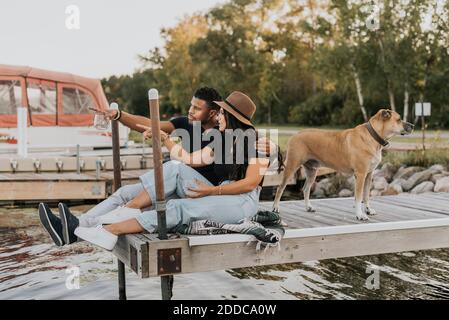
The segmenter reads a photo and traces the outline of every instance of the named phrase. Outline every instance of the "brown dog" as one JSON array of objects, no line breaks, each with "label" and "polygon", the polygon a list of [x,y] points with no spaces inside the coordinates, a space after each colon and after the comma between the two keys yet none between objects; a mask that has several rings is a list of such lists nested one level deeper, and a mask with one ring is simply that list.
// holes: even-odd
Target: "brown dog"
[{"label": "brown dog", "polygon": [[[369,206],[369,197],[372,179],[372,173],[381,161],[381,149],[388,145],[388,140],[396,135],[410,134],[413,130],[414,125],[403,121],[398,113],[385,109],[381,109],[366,123],[353,128],[337,132],[314,129],[302,130],[288,140],[288,144],[284,174],[282,182],[277,191],[274,203],[274,210],[279,212],[279,203],[288,180],[302,165],[305,169],[306,181],[303,189],[306,209],[309,213],[315,211],[309,201],[310,189],[314,182],[319,167],[328,167],[342,173],[353,173],[355,177],[355,200],[356,204],[355,211],[357,220],[369,220],[367,215],[374,215],[375,211]],[[363,199],[365,209],[363,213],[361,205]]]}]

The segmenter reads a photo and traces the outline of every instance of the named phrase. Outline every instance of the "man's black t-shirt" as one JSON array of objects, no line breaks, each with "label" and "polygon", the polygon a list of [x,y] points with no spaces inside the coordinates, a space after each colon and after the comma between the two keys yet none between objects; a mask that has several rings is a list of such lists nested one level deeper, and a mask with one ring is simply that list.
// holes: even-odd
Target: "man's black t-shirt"
[{"label": "man's black t-shirt", "polygon": [[[182,145],[185,150],[190,153],[200,150],[205,147],[211,143],[212,139],[208,141],[203,141],[202,137],[203,137],[204,130],[199,122],[194,124],[189,123],[188,117],[177,117],[170,120],[170,121],[176,129],[184,129],[188,134],[183,136],[182,132],[176,132],[172,135],[181,137],[182,141]],[[194,169],[202,175],[214,185],[218,185],[221,179],[217,177],[214,171],[214,164],[213,164],[202,167],[195,167]]]}]

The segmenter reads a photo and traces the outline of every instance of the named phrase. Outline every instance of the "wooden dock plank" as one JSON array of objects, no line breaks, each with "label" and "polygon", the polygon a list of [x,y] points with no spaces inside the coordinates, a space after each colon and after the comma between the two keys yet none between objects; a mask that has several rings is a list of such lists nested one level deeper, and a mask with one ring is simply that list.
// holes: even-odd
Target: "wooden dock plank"
[{"label": "wooden dock plank", "polygon": [[[384,203],[377,200],[377,198],[371,199],[371,207],[376,210],[377,214],[368,218],[374,222],[384,222],[402,220],[422,219],[434,217],[439,214],[432,214],[425,212],[421,211],[418,209],[402,207],[399,212],[397,207],[392,203]],[[322,205],[331,207],[331,208],[344,210],[350,214],[354,220],[355,218],[354,201],[352,200],[350,204],[345,205],[344,208],[339,207],[335,207],[332,202],[323,202]]]},{"label": "wooden dock plank", "polygon": [[449,199],[449,193],[431,193],[429,194],[425,194],[425,195],[438,199],[445,200]]},{"label": "wooden dock plank", "polygon": [[[429,218],[438,216],[440,214],[444,214],[449,212],[428,211],[424,208],[408,207],[401,206],[400,212],[398,212],[396,197],[394,200],[389,200],[389,196],[371,198],[371,206],[377,211],[377,215],[370,217],[374,222],[395,221],[402,218],[410,220],[413,219]],[[314,200],[314,205],[317,210],[317,214],[322,213],[324,216],[331,212],[336,215],[345,217],[345,220],[350,220],[354,218],[354,198],[338,198],[336,199],[328,199]],[[304,212],[304,201],[286,201],[281,203],[281,215],[283,212],[282,208],[289,208],[293,209],[297,207],[297,212],[302,213]],[[270,202],[264,203],[264,208],[271,208]],[[440,209],[443,204],[443,202],[438,204]],[[407,203],[410,203],[410,199],[406,199]],[[445,204],[447,204],[448,199]]]},{"label": "wooden dock plank", "polygon": [[38,199],[53,200],[89,199],[103,199],[107,196],[106,189],[106,183],[103,181],[64,181],[60,182],[48,181],[23,181],[19,182],[0,182],[0,200],[11,201],[29,201]]},{"label": "wooden dock plank", "polygon": [[[289,203],[284,206],[280,205],[280,213],[282,217],[284,211],[291,212],[298,212],[298,207],[300,206],[304,213],[300,215],[296,214],[296,218],[299,224],[297,227],[303,227],[302,226],[301,222],[303,218],[310,219],[314,219],[315,221],[319,221],[319,223],[315,225],[316,227],[328,225],[339,225],[351,223],[351,216],[349,213],[339,209],[335,210],[321,205],[317,212],[312,213],[304,211],[304,205],[296,203]],[[296,227],[292,225],[291,227]]]},{"label": "wooden dock plank", "polygon": [[402,207],[418,209],[418,210],[448,215],[449,213],[441,208],[440,206],[431,204],[430,202],[424,202],[424,198],[420,198],[419,197],[420,201],[414,201],[411,199],[409,199],[402,197],[393,198],[389,197],[385,197],[383,198],[379,198],[378,201],[381,202]]},{"label": "wooden dock plank", "polygon": [[423,193],[425,194],[420,194],[420,199],[421,197],[424,201],[429,202],[433,204],[442,205],[447,205],[447,202],[449,198],[449,196],[446,196],[446,198],[443,198],[443,195],[431,193]]},{"label": "wooden dock plank", "polygon": [[[53,172],[37,173],[28,172],[22,173],[8,173],[0,174],[0,201],[29,201],[52,200],[65,200],[94,199],[98,200],[105,199],[108,195],[108,185],[112,185],[113,176],[113,172],[102,171],[100,175],[100,179],[97,179],[96,174],[91,172],[78,174],[73,172],[57,173]],[[139,176],[149,171],[148,170],[136,170],[122,171],[122,181],[124,185],[139,182]]]}]

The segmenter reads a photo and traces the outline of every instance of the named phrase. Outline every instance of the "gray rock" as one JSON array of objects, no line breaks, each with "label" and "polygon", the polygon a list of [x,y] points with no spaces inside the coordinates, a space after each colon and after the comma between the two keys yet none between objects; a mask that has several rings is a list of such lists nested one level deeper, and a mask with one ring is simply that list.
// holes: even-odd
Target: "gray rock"
[{"label": "gray rock", "polygon": [[315,188],[315,189],[312,194],[313,197],[318,198],[325,198],[326,196],[325,190],[324,190],[321,188]]},{"label": "gray rock", "polygon": [[400,179],[407,179],[417,172],[422,171],[422,168],[420,167],[401,167],[393,177],[393,180]]},{"label": "gray rock", "polygon": [[386,189],[388,187],[388,183],[386,179],[383,177],[377,177],[373,179],[373,181],[372,185],[374,189],[382,191]]},{"label": "gray rock", "polygon": [[347,179],[347,185],[351,188],[349,189],[354,190],[355,186],[355,177],[356,176],[352,175]]},{"label": "gray rock", "polygon": [[322,180],[317,183],[317,187],[322,189],[327,190],[331,187],[332,183],[332,181],[328,178],[326,178]]},{"label": "gray rock", "polygon": [[372,190],[371,190],[370,194],[372,197],[379,196],[382,194],[382,191],[374,189]]},{"label": "gray rock", "polygon": [[440,174],[433,174],[430,180],[431,181],[432,181],[435,185],[437,181],[447,176],[447,175],[443,173],[438,173]]},{"label": "gray rock", "polygon": [[393,184],[402,185],[406,180],[401,178],[400,179],[396,179],[392,181],[390,185],[395,185]]},{"label": "gray rock", "polygon": [[396,172],[396,167],[389,163],[385,163],[381,168],[380,170],[375,170],[373,174],[374,177],[382,177],[386,179],[388,181],[386,182],[391,182]]},{"label": "gray rock", "polygon": [[401,185],[404,191],[408,191],[412,189],[419,184],[425,181],[431,180],[430,179],[433,173],[429,170],[425,170],[423,171],[414,173],[413,175],[404,182]]},{"label": "gray rock", "polygon": [[404,181],[400,179],[398,180],[394,180],[387,188],[383,193],[382,191],[382,195],[396,195],[402,193],[403,191],[401,184],[402,181]]},{"label": "gray rock", "polygon": [[317,182],[315,188],[313,192],[313,196],[317,198],[325,198],[328,193],[328,191],[331,185],[331,182],[329,178],[326,178]]},{"label": "gray rock", "polygon": [[411,193],[414,194],[419,194],[427,192],[432,192],[435,186],[433,182],[429,181],[426,181],[421,183],[412,189]]},{"label": "gray rock", "polygon": [[339,192],[338,196],[341,197],[349,197],[353,196],[353,192],[351,190],[347,189],[343,189]]},{"label": "gray rock", "polygon": [[432,166],[427,170],[429,170],[433,173],[431,174],[440,174],[444,172],[445,171],[445,167],[443,165],[437,164]]},{"label": "gray rock", "polygon": [[435,185],[434,191],[437,192],[449,192],[449,177],[445,177],[438,180]]}]

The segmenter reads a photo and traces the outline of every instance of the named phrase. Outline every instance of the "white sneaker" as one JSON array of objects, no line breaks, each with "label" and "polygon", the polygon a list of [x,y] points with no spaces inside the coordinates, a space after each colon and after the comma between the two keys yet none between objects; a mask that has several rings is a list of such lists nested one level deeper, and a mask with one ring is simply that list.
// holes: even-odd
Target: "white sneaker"
[{"label": "white sneaker", "polygon": [[119,237],[111,233],[104,229],[102,225],[100,225],[94,228],[79,227],[75,229],[74,233],[80,238],[105,249],[111,251],[114,247]]},{"label": "white sneaker", "polygon": [[126,207],[118,207],[112,211],[102,216],[98,217],[98,220],[99,224],[112,224],[121,222],[135,218],[141,214],[141,212],[139,209],[135,209]]}]

